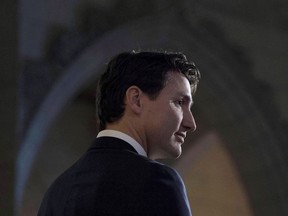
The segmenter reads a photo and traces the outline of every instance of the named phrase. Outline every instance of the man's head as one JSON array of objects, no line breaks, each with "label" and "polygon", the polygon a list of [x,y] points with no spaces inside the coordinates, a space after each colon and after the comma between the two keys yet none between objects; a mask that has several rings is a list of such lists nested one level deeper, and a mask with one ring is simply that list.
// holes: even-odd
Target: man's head
[{"label": "man's head", "polygon": [[200,73],[193,62],[188,62],[185,55],[179,53],[157,52],[137,52],[134,51],[130,52],[125,52],[118,55],[112,59],[108,65],[106,70],[102,75],[99,82],[96,101],[97,111],[97,116],[100,121],[100,128],[101,130],[106,128],[106,124],[116,121],[122,117],[125,108],[124,103],[124,96],[128,88],[133,85],[137,86],[152,99],[156,98],[166,83],[166,76],[169,71],[178,71],[185,75],[191,85],[192,93],[195,93],[200,76]]},{"label": "man's head", "polygon": [[[96,98],[97,108],[97,114],[100,121],[100,130],[104,129],[109,125],[116,123],[127,117],[127,112],[135,114],[137,120],[130,125],[135,125],[139,129],[136,133],[140,131],[140,141],[144,142],[148,151],[156,157],[160,157],[165,156],[165,150],[168,157],[172,155],[177,158],[181,153],[181,149],[173,152],[173,148],[169,149],[163,144],[159,145],[153,142],[159,142],[158,138],[162,136],[167,137],[166,142],[176,142],[183,143],[187,130],[195,130],[196,126],[193,116],[190,110],[192,103],[192,94],[195,93],[200,76],[200,74],[194,63],[187,61],[186,56],[180,53],[156,52],[133,52],[122,53],[113,58],[108,65],[106,70],[99,80],[98,89]],[[162,154],[156,154],[162,150]],[[181,103],[185,104],[185,108]],[[173,139],[171,137],[173,132]]]}]

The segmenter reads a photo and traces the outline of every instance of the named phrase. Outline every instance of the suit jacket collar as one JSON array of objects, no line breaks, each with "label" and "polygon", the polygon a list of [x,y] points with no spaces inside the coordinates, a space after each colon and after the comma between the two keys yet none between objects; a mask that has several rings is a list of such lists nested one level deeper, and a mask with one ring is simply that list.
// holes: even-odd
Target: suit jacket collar
[{"label": "suit jacket collar", "polygon": [[98,137],[100,138],[96,138],[91,147],[89,150],[102,149],[109,149],[122,150],[126,150],[130,151],[134,153],[137,153],[137,151],[128,143],[118,138],[112,137]]}]

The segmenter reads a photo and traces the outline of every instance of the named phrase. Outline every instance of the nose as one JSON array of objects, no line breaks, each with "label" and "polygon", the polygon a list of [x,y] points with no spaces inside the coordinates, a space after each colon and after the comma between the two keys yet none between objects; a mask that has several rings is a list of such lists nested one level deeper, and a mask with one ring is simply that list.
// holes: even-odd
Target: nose
[{"label": "nose", "polygon": [[192,130],[193,133],[196,129],[196,123],[193,115],[190,109],[189,110],[188,109],[186,113],[185,111],[183,118],[182,125],[188,132],[188,130]]}]

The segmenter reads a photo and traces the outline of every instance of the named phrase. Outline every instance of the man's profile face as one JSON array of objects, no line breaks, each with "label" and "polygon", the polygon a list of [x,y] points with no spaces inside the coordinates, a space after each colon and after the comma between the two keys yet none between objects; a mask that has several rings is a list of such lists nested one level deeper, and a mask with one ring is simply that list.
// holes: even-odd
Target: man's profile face
[{"label": "man's profile face", "polygon": [[151,100],[147,97],[145,105],[144,121],[147,143],[148,156],[153,159],[176,158],[180,156],[182,151],[181,145],[183,144],[187,131],[190,130],[194,131],[196,128],[195,120],[190,109],[193,101],[192,102],[191,88],[189,83],[185,76],[179,72],[168,72],[166,78],[166,84],[156,99]]}]

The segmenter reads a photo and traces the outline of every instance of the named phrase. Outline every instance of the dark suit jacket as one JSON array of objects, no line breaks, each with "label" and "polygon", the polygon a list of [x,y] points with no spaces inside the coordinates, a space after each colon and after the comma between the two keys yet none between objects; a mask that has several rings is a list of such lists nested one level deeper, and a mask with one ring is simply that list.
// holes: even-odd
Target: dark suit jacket
[{"label": "dark suit jacket", "polygon": [[50,187],[45,195],[37,216],[125,216],[187,216],[191,215],[189,205],[187,199],[184,185],[180,177],[175,170],[157,162],[137,154],[134,148],[126,142],[116,138],[106,137],[96,138],[96,140],[91,147],[72,167],[67,170],[60,176],[56,180]]}]

